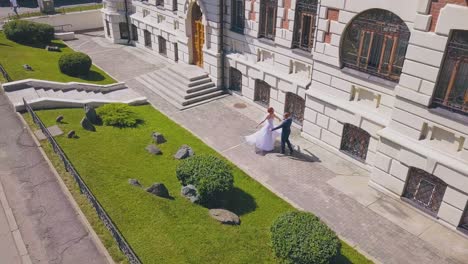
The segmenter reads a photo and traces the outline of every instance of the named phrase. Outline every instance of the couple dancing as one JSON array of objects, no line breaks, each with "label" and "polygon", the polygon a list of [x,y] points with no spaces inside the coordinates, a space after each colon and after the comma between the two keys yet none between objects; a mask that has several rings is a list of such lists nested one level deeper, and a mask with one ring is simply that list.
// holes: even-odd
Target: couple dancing
[{"label": "couple dancing", "polygon": [[[255,145],[257,149],[267,152],[273,150],[276,138],[281,134],[281,154],[285,154],[285,146],[287,143],[291,155],[294,153],[293,148],[289,140],[289,138],[291,131],[292,118],[289,112],[285,112],[283,121],[277,116],[276,116],[273,108],[270,106],[267,110],[268,114],[262,122],[257,125],[257,128],[264,123],[265,124],[260,130],[253,134],[245,137],[247,143],[251,145]],[[282,122],[280,125],[275,127],[273,122],[275,118]],[[281,128],[281,132],[279,131]]]}]

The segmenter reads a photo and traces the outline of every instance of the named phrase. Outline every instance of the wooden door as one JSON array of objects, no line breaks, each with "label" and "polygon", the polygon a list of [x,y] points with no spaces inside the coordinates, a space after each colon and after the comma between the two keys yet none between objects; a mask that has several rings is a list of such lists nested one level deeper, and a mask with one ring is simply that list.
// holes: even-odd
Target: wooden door
[{"label": "wooden door", "polygon": [[194,28],[193,49],[193,64],[194,64],[200,67],[203,67],[203,51],[202,51],[204,44],[204,26],[200,16],[200,19],[194,21],[193,30]]}]

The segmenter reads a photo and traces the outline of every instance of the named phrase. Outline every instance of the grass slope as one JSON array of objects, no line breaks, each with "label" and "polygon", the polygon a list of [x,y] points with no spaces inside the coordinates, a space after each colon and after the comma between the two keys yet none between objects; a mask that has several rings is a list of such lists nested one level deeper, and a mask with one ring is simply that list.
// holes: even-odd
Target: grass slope
[{"label": "grass slope", "polygon": [[[6,70],[12,79],[16,81],[30,78],[62,82],[80,82],[100,84],[109,84],[117,82],[93,64],[89,75],[82,78],[72,77],[61,73],[58,65],[58,61],[61,55],[65,53],[74,52],[60,40],[54,40],[52,44],[60,47],[62,51],[60,52],[50,52],[45,50],[44,47],[33,47],[19,44],[7,39],[2,31],[0,31],[0,62]],[[32,66],[33,71],[28,71],[23,68],[24,63]]]},{"label": "grass slope", "polygon": [[[97,198],[144,263],[276,263],[271,249],[269,228],[273,220],[281,213],[295,209],[233,165],[236,189],[228,208],[241,216],[241,226],[227,226],[219,224],[208,216],[208,209],[192,204],[180,195],[180,186],[175,175],[175,168],[178,162],[172,156],[181,144],[188,144],[198,153],[220,155],[197,138],[148,105],[133,108],[145,122],[136,128],[122,129],[97,125],[97,132],[86,132],[78,125],[83,115],[82,109],[64,109],[37,111],[40,117],[47,126],[54,125],[56,116],[63,114],[65,123],[59,125],[65,133],[71,130],[77,131],[78,139],[69,139],[64,136],[57,137],[58,141]],[[164,182],[174,199],[170,200],[152,196],[144,191],[127,183],[128,178],[136,178],[146,187],[155,182]],[[153,156],[147,153],[144,148],[151,143],[151,131],[157,131],[163,133],[168,141],[160,146],[163,152],[163,156]],[[336,263],[372,263],[343,242],[342,255]],[[27,114],[26,119],[31,120]]]}]

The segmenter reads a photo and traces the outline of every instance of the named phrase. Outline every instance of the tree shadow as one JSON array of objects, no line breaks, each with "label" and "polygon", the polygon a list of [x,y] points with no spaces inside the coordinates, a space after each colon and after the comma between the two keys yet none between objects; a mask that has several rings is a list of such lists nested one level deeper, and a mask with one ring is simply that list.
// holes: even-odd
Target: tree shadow
[{"label": "tree shadow", "polygon": [[334,259],[332,262],[334,264],[350,264],[354,263],[350,260],[340,252]]},{"label": "tree shadow", "polygon": [[235,187],[234,187],[232,191],[227,195],[226,196],[226,200],[224,203],[224,208],[235,213],[240,216],[249,213],[253,211],[257,208],[257,205],[255,200],[253,196],[239,188]]},{"label": "tree shadow", "polygon": [[12,47],[12,45],[1,43],[0,42],[0,46],[3,46]]},{"label": "tree shadow", "polygon": [[90,70],[90,72],[85,76],[79,76],[79,78],[80,78],[87,81],[93,81],[98,82],[96,81],[101,81],[105,80],[106,77],[101,73],[94,70]]}]

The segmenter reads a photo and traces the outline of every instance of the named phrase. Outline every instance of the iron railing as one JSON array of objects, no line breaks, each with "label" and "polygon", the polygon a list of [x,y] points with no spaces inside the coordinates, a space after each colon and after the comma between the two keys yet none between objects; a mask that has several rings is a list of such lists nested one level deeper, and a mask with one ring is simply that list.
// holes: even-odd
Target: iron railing
[{"label": "iron railing", "polygon": [[0,72],[5,80],[8,82],[9,82],[13,81],[7,72],[1,64],[0,65]]},{"label": "iron railing", "polygon": [[365,162],[367,156],[368,148],[370,140],[371,135],[364,130],[348,123],[344,124],[342,140],[340,150],[354,158],[362,162]]},{"label": "iron railing", "polygon": [[257,79],[255,82],[254,99],[254,101],[260,104],[265,107],[269,107],[270,98],[270,94],[271,86],[267,83],[263,81]]},{"label": "iron railing", "polygon": [[305,102],[304,98],[300,97],[300,96],[290,92],[289,91],[286,95],[286,99],[284,111],[290,113],[291,116],[294,122],[300,125],[303,125],[305,106]]},{"label": "iron railing", "polygon": [[66,171],[70,173],[78,185],[81,193],[85,195],[88,200],[96,211],[99,217],[103,223],[110,232],[115,241],[116,241],[119,248],[128,259],[131,264],[141,264],[141,262],[137,256],[113,222],[87,186],[60,146],[53,137],[40,119],[23,97],[24,107],[31,116],[34,123],[39,126],[39,127],[46,137],[55,152],[63,163]]}]

